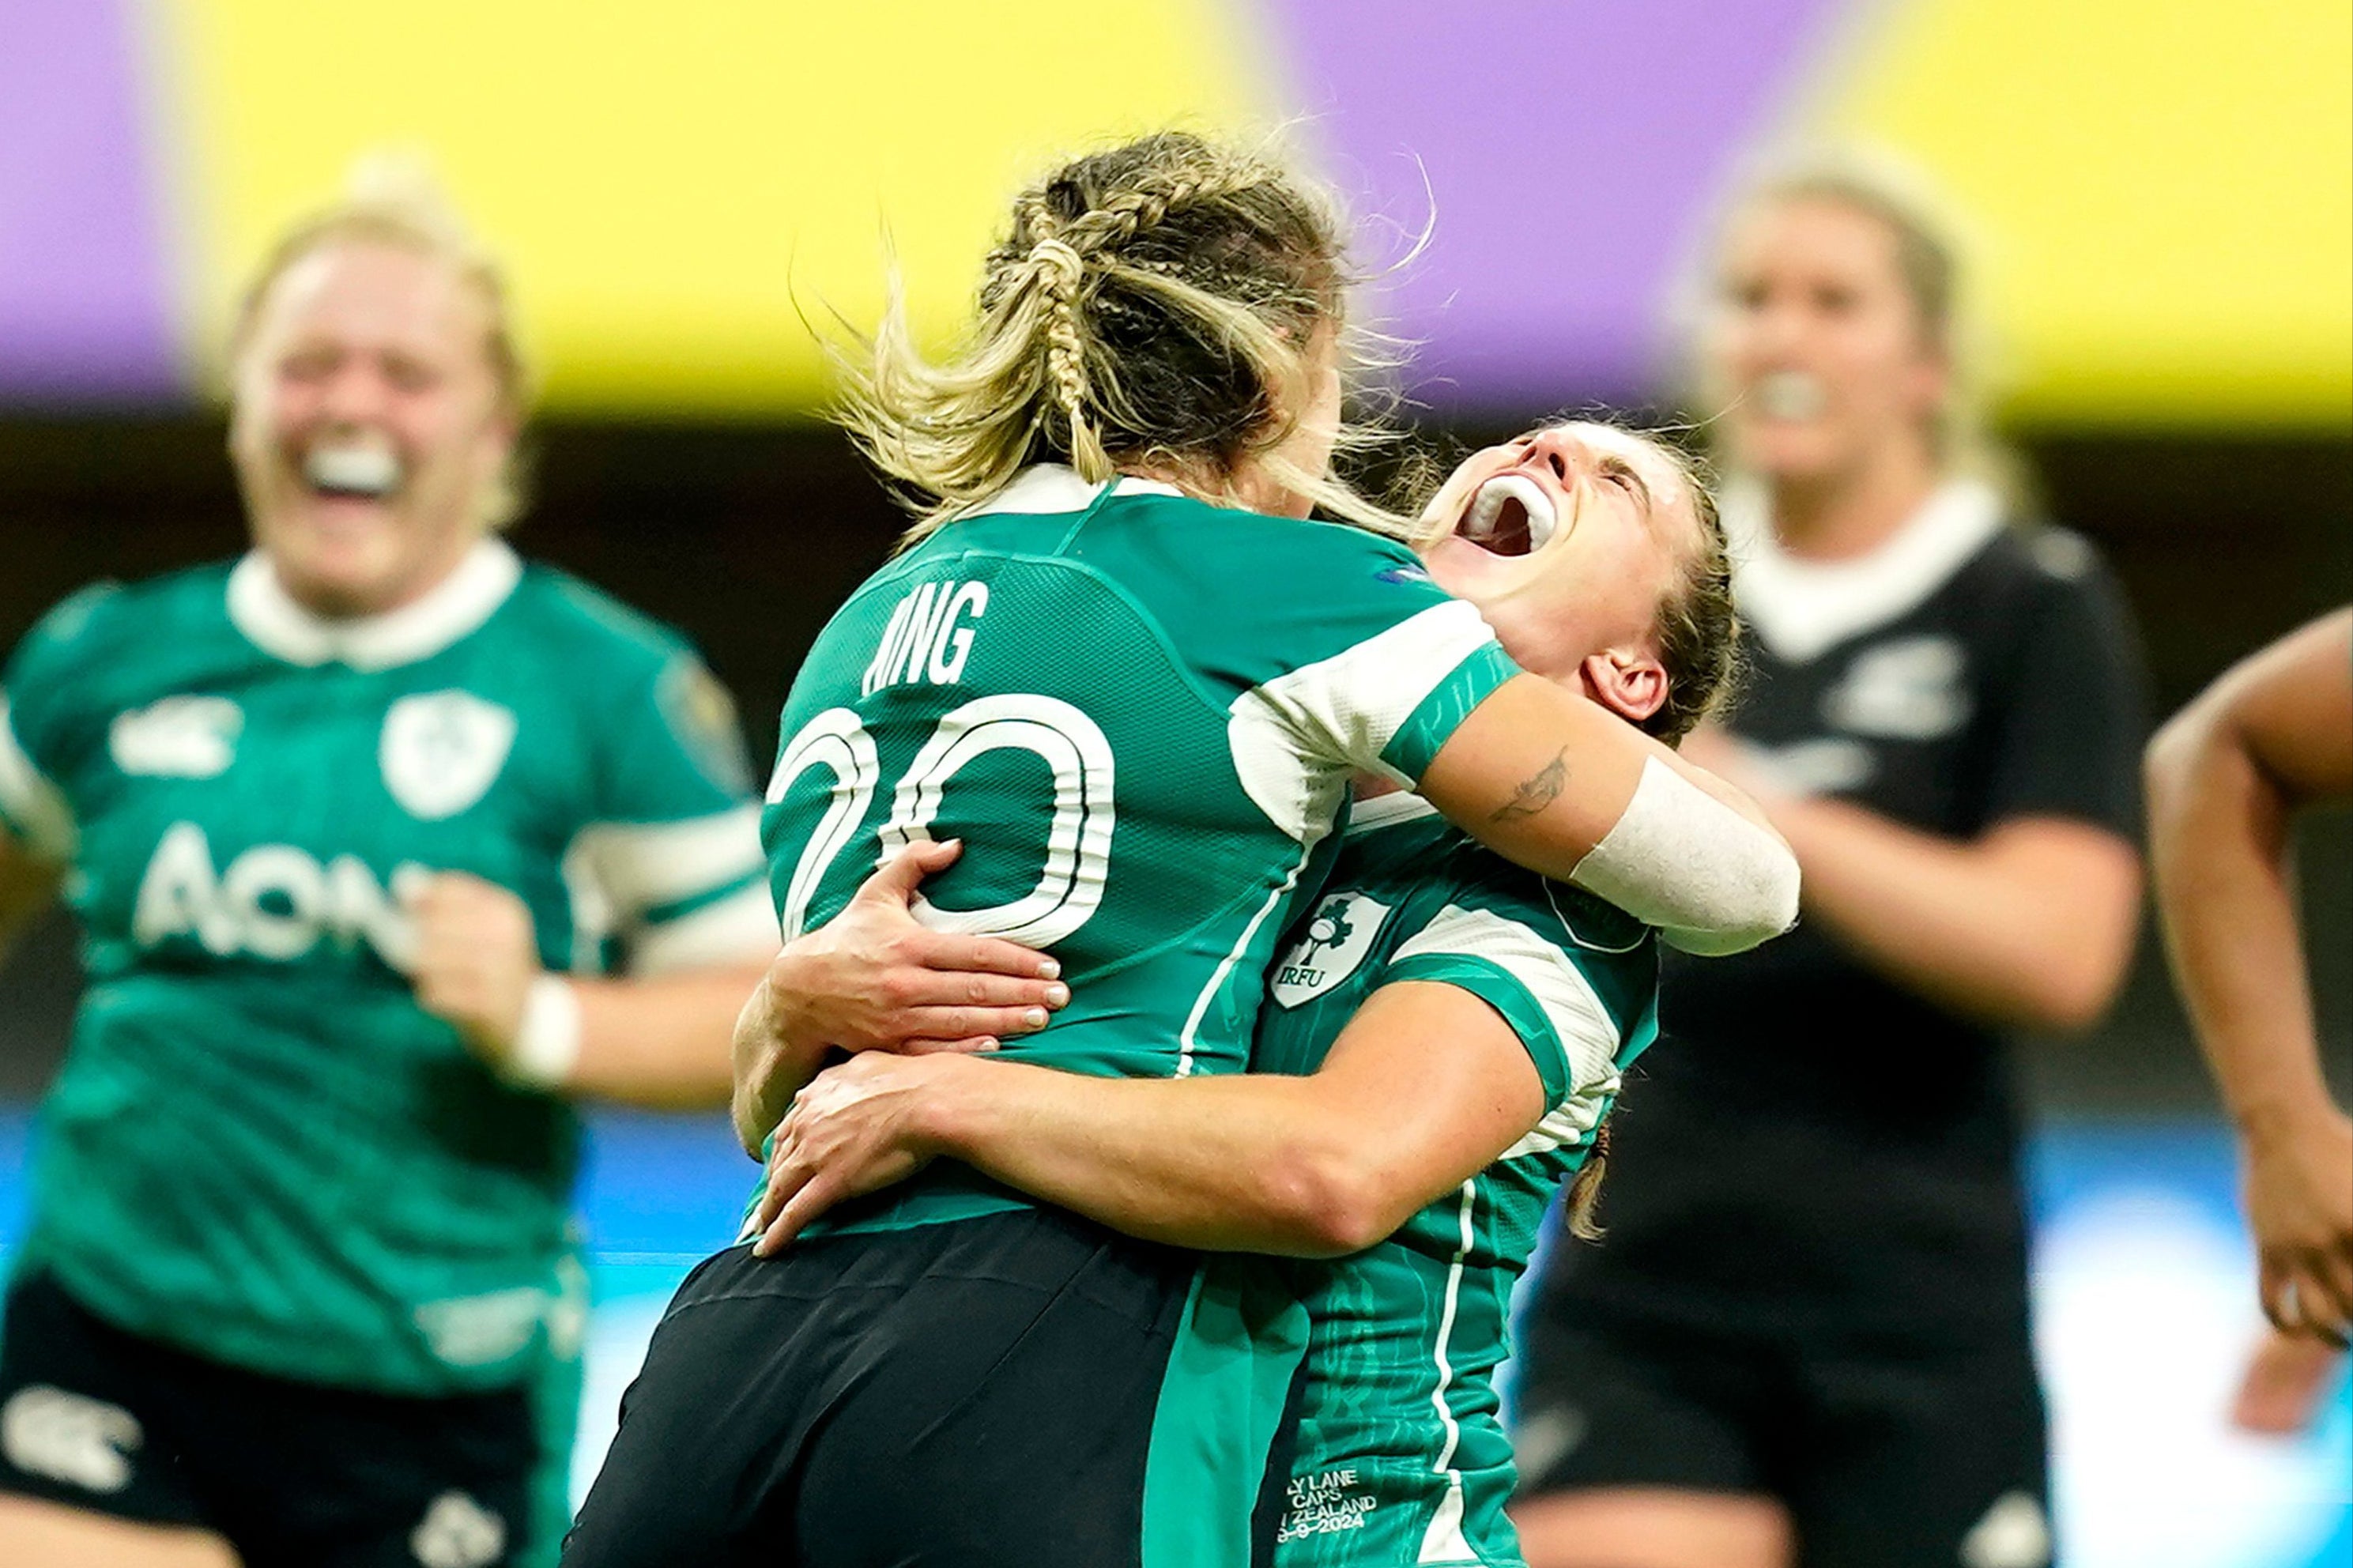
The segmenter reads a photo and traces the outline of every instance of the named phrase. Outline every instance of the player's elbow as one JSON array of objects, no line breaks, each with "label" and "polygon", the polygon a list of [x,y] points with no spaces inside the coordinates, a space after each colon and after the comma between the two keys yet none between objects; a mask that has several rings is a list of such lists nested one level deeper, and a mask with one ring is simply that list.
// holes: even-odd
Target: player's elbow
[{"label": "player's elbow", "polygon": [[1787,931],[1796,924],[1799,913],[1802,880],[1800,866],[1794,851],[1777,836],[1770,846],[1759,848],[1746,880],[1746,896],[1736,903],[1725,934],[1728,940],[1737,941],[1739,945],[1725,951],[1746,951]]},{"label": "player's elbow", "polygon": [[1760,846],[1740,874],[1722,880],[1719,896],[1707,909],[1693,910],[1694,921],[1662,928],[1662,936],[1670,946],[1698,956],[1722,956],[1748,951],[1790,930],[1799,914],[1801,875],[1796,856],[1776,837],[1769,848]]},{"label": "player's elbow", "polygon": [[2277,794],[2281,785],[2261,761],[2259,743],[2247,727],[2243,715],[2218,692],[2210,690],[2181,710],[2159,728],[2143,750],[2141,773],[2152,840],[2162,854],[2169,839],[2185,847],[2189,841],[2183,837],[2204,813],[2226,803],[2238,805],[2252,790]]},{"label": "player's elbow", "polygon": [[1386,1238],[1401,1221],[1368,1163],[1347,1150],[1296,1145],[1277,1151],[1267,1165],[1264,1186],[1271,1230],[1284,1253],[1305,1257],[1342,1257],[1361,1251]]},{"label": "player's elbow", "polygon": [[2020,1025],[2040,1033],[2069,1037],[2088,1032],[2105,1018],[2122,985],[2126,964],[2079,952],[2024,974],[2019,1003]]},{"label": "player's elbow", "polygon": [[2142,755],[2142,778],[2152,815],[2169,815],[2170,807],[2183,791],[2215,737],[2215,727],[2201,703],[2193,703],[2166,722],[2149,741]]},{"label": "player's elbow", "polygon": [[1797,857],[1786,839],[1757,813],[1719,797],[1654,758],[1646,762],[1641,779],[1617,822],[1576,868],[1568,879],[1650,925],[1672,934],[1675,944],[1694,952],[1727,953],[1752,948],[1788,929],[1797,918],[1800,879]]},{"label": "player's elbow", "polygon": [[2020,940],[1991,958],[1950,998],[1964,1011],[1997,1026],[2052,1037],[2076,1036],[2095,1027],[2106,1016],[2126,979],[2137,931],[2137,902],[2111,928],[2093,911],[2077,909],[2067,918],[2019,932]]}]

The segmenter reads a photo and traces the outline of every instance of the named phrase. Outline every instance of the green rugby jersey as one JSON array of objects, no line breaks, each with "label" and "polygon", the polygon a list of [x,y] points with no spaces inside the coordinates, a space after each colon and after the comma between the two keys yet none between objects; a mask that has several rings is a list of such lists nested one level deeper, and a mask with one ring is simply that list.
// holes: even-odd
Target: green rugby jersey
[{"label": "green rugby jersey", "polygon": [[647,971],[761,957],[776,941],[740,744],[726,702],[683,642],[584,585],[487,542],[417,604],[358,623],[317,620],[287,597],[263,559],[83,593],[52,612],[15,653],[0,700],[0,817],[36,851],[69,867],[90,977],[68,1058],[41,1113],[25,1268],[46,1268],[93,1311],[129,1331],[238,1366],[340,1386],[427,1395],[512,1384],[576,1343],[585,1300],[570,1203],[580,1130],[562,1099],[503,1084],[416,1004],[401,970],[408,932],[400,894],[431,869],[464,870],[515,891],[529,905],[548,969]]},{"label": "green rugby jersey", "polygon": [[1486,1001],[1518,1035],[1539,1071],[1548,1109],[1541,1122],[1495,1163],[1365,1253],[1300,1270],[1312,1318],[1301,1427],[1277,1552],[1278,1568],[1402,1568],[1405,1564],[1519,1565],[1522,1561],[1504,1510],[1514,1482],[1509,1441],[1498,1420],[1493,1373],[1508,1353],[1508,1304],[1556,1188],[1581,1164],[1619,1089],[1620,1070],[1656,1037],[1657,957],[1652,932],[1619,910],[1482,850],[1414,796],[1398,795],[1358,806],[1324,895],[1272,974],[1254,1064],[1257,1070],[1311,1074],[1364,1000],[1387,983],[1418,981],[1453,984]]},{"label": "green rugby jersey", "polygon": [[[934,927],[1008,937],[1058,955],[1075,998],[1044,1033],[1008,1043],[1003,1058],[1083,1072],[1151,1078],[1243,1068],[1274,946],[1293,908],[1321,879],[1316,858],[1359,770],[1413,783],[1463,717],[1516,670],[1472,607],[1443,595],[1404,547],[1358,530],[1220,509],[1134,479],[1097,487],[1052,466],[1029,469],[988,507],[944,526],[871,578],[825,628],[791,693],[763,827],[786,937],[836,914],[883,851],[918,837],[963,838],[965,856],[925,887],[918,915]],[[929,1223],[1029,1202],[948,1161],[909,1184],[836,1212],[825,1229]]]}]

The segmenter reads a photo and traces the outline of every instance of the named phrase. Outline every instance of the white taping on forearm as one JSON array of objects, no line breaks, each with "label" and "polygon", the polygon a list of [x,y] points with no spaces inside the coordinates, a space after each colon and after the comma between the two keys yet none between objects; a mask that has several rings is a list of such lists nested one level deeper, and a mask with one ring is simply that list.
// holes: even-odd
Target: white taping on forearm
[{"label": "white taping on forearm", "polygon": [[1688,952],[1716,954],[1744,951],[1788,929],[1797,918],[1799,877],[1795,857],[1780,839],[1654,757],[1648,759],[1626,810],[1607,835],[1577,865],[1569,880],[1663,931],[1671,944]]},{"label": "white taping on forearm", "polygon": [[521,1024],[507,1061],[505,1076],[516,1084],[544,1089],[560,1089],[569,1085],[576,1070],[582,1049],[583,1025],[580,1000],[574,987],[559,976],[543,974],[533,982],[526,997]]}]

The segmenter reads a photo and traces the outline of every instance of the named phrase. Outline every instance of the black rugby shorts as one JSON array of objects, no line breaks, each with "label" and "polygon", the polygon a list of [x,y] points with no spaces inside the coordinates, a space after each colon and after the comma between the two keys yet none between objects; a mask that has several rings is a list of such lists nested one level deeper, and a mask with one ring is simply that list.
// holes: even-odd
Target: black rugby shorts
[{"label": "black rugby shorts", "polygon": [[1662,1488],[1772,1497],[1791,1514],[1804,1568],[1953,1568],[1959,1563],[2042,1568],[2051,1558],[2045,1409],[2023,1321],[1928,1331],[1752,1322],[1704,1325],[1687,1316],[1672,1320],[1589,1300],[1532,1317],[1521,1371],[1514,1445],[1522,1468],[1521,1498],[1595,1489]]},{"label": "black rugby shorts", "polygon": [[501,1568],[548,1561],[554,1531],[534,1519],[543,1441],[528,1389],[445,1398],[402,1397],[302,1384],[224,1365],[121,1331],[90,1313],[47,1276],[34,1272],[10,1289],[0,1332],[0,1489],[131,1522],[206,1529],[227,1540],[248,1568]]},{"label": "black rugby shorts", "polygon": [[[642,1373],[625,1397],[617,1436],[565,1546],[565,1568],[1242,1568],[1271,1552],[1296,1408],[1281,1410],[1293,1369],[1283,1365],[1263,1441],[1228,1423],[1183,1425],[1189,1320],[1204,1265],[1199,1254],[1134,1241],[1058,1209],[1035,1208],[909,1227],[801,1240],[776,1260],[758,1260],[742,1245],[705,1260],[685,1281],[651,1341]],[[1231,1552],[1165,1547],[1170,1498],[1177,1509],[1231,1510]]]}]

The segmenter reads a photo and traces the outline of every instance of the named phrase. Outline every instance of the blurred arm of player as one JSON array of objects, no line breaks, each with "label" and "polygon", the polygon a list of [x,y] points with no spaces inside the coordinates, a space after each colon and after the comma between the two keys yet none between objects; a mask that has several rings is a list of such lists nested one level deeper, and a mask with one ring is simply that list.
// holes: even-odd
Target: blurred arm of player
[{"label": "blurred arm of player", "polygon": [[34,855],[5,828],[0,828],[0,965],[4,965],[13,944],[33,920],[54,900],[62,879],[61,868]]},{"label": "blurred arm of player", "polygon": [[1730,953],[1751,948],[1788,929],[1798,917],[1799,860],[1762,809],[1740,788],[1654,740],[1601,705],[1543,679],[1523,674],[1504,682],[1461,722],[1424,772],[1417,791],[1465,833],[1521,866],[1586,889],[1661,931],[1670,943],[1694,953]]},{"label": "blurred arm of player", "polygon": [[2353,1315],[2353,1121],[2330,1101],[2321,1066],[2289,861],[2291,816],[2300,805],[2353,795],[2353,608],[2316,621],[2235,666],[2161,730],[2146,754],[2152,854],[2160,917],[2174,970],[2202,1047],[2242,1142],[2247,1213],[2259,1251],[2263,1308],[2277,1327],[2343,1343]]},{"label": "blurred arm of player", "polygon": [[1999,822],[1973,840],[1958,840],[1917,829],[1843,800],[1777,795],[1757,777],[1738,742],[1718,731],[1702,731],[1685,741],[1686,754],[1754,789],[1803,866],[1806,913],[1870,967],[1953,1012],[2000,1026],[2064,1034],[2090,1028],[2105,1015],[2126,977],[2138,930],[2141,882],[2139,858],[2130,840],[2104,827],[2055,816],[2026,816]]},{"label": "blurred arm of player", "polygon": [[937,1155],[953,1156],[1012,1186],[1142,1238],[1198,1248],[1311,1257],[1343,1256],[1378,1243],[1419,1209],[1481,1171],[1535,1126],[1545,1112],[1543,1083],[1525,1047],[1499,1015],[1471,993],[1441,983],[1405,982],[1384,986],[1367,998],[1313,1077],[1255,1074],[1155,1080],[1105,1079],[971,1057],[862,1055],[821,1074],[797,1100],[778,1129],[755,1224],[765,1231],[754,1250],[771,1256],[832,1205],[905,1178]]},{"label": "blurred arm of player", "polygon": [[408,974],[420,1007],[455,1026],[467,1047],[504,1077],[554,1092],[659,1108],[698,1108],[725,1103],[731,1089],[730,1048],[733,1026],[746,994],[763,977],[764,961],[713,964],[640,978],[550,977],[542,970],[530,910],[514,892],[468,874],[446,872],[434,876],[408,902],[416,946]]},{"label": "blurred arm of player", "polygon": [[934,932],[912,920],[908,905],[922,879],[951,866],[962,853],[960,840],[918,841],[891,856],[835,919],[787,944],[764,973],[733,1028],[733,1122],[744,1148],[755,1158],[797,1094],[836,1053],[878,1050],[912,1054],[993,1051],[1001,1038],[1035,1032],[1071,999],[1056,960],[1008,941]]}]

